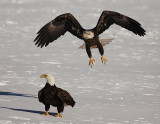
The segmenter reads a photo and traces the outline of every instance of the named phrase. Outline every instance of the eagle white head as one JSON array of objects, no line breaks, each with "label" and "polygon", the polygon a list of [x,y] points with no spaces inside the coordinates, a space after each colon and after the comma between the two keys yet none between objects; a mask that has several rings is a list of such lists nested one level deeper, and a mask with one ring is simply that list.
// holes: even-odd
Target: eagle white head
[{"label": "eagle white head", "polygon": [[50,85],[53,86],[54,86],[55,82],[54,77],[50,74],[44,74],[39,77],[41,78],[45,78]]},{"label": "eagle white head", "polygon": [[81,36],[85,39],[92,39],[94,37],[94,33],[91,31],[87,30],[83,32],[83,36]]}]

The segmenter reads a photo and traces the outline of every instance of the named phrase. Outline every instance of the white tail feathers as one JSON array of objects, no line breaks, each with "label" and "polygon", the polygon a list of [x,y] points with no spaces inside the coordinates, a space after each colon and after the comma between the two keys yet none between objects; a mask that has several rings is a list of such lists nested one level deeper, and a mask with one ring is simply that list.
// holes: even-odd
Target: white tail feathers
[{"label": "white tail feathers", "polygon": [[[110,43],[110,41],[111,43],[114,38],[110,38],[112,39],[100,39],[100,42],[102,46],[104,46]],[[79,48],[81,49],[85,49],[85,44],[86,43],[82,44]],[[97,45],[92,46],[89,48],[93,49],[91,48],[97,48]]]}]

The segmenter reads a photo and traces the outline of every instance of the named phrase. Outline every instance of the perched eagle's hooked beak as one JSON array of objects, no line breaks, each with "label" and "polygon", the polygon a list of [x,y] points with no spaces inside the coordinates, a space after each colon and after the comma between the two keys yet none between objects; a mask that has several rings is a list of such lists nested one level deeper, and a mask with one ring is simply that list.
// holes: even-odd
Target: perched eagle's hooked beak
[{"label": "perched eagle's hooked beak", "polygon": [[41,78],[46,78],[47,76],[48,75],[44,74],[39,77]]}]

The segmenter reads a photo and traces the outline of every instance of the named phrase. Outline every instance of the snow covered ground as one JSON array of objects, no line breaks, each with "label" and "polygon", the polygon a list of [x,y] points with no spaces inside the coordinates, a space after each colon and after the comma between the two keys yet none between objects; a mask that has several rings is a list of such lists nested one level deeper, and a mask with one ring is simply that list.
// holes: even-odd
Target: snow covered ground
[{"label": "snow covered ground", "polygon": [[[0,0],[0,123],[5,124],[29,124],[33,123],[46,124],[128,124],[160,124],[160,15],[159,0],[99,0],[95,1],[91,0],[20,0]],[[94,59],[96,60],[95,66],[91,69],[88,65],[88,58],[85,51],[77,48],[84,42],[79,40],[75,37],[68,33],[47,47],[42,49],[35,46],[33,41],[36,36],[36,32],[45,24],[60,14],[68,12],[72,13],[79,21],[84,28],[93,28],[96,24],[100,15],[103,10],[110,10],[117,11],[133,18],[140,22],[147,32],[146,37],[139,37],[130,32],[115,25],[100,36],[103,38],[116,38],[109,45],[105,46],[105,56],[108,60],[106,66],[101,63],[98,49],[92,50]],[[38,91],[44,86],[46,81],[38,77],[44,73],[50,73],[54,74],[57,86],[65,89],[72,95],[76,102],[75,108],[66,107],[61,118],[56,118],[52,116],[44,116],[40,115],[44,110],[44,105],[38,102],[37,95]],[[56,108],[50,107],[51,114],[57,112]]]}]

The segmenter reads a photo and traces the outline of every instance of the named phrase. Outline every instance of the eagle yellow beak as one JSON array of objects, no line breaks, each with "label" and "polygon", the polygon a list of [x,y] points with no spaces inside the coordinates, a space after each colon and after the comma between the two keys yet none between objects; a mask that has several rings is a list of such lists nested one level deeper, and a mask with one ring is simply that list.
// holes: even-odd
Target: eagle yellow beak
[{"label": "eagle yellow beak", "polygon": [[82,37],[85,38],[87,37],[87,34],[85,33],[83,33]]},{"label": "eagle yellow beak", "polygon": [[44,74],[39,77],[41,78],[46,78],[47,76],[48,75]]}]

